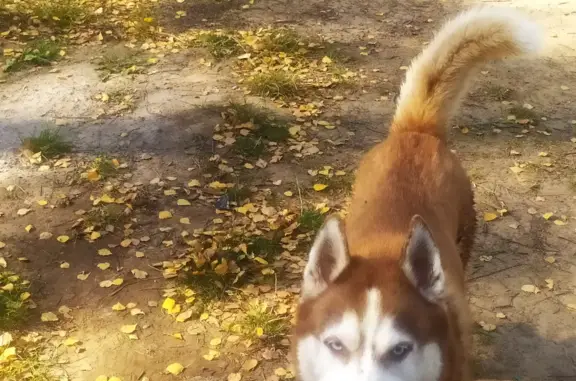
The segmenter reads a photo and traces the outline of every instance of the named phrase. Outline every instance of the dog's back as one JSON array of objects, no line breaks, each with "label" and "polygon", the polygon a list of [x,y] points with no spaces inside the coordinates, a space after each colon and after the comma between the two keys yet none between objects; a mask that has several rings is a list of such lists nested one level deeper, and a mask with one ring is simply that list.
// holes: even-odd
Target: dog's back
[{"label": "dog's back", "polygon": [[414,60],[401,91],[389,137],[365,156],[358,170],[351,207],[345,223],[334,217],[327,220],[314,242],[305,271],[294,342],[299,375],[303,381],[370,381],[391,380],[424,381],[449,380],[460,381],[469,379],[468,367],[469,327],[465,291],[464,271],[474,235],[475,217],[471,185],[456,156],[448,149],[445,140],[447,122],[457,108],[472,76],[481,64],[489,60],[520,55],[536,50],[537,27],[508,10],[477,9],[465,13],[448,23],[420,56]]}]

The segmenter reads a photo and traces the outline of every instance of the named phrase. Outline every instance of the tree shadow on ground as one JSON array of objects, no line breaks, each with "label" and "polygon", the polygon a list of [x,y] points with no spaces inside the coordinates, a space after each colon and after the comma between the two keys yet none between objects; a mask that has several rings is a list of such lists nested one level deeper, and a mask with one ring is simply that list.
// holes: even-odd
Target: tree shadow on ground
[{"label": "tree shadow on ground", "polygon": [[533,326],[525,323],[508,323],[499,326],[497,331],[489,333],[481,333],[486,338],[482,340],[485,344],[476,360],[476,376],[480,378],[535,381],[554,380],[576,380],[576,337],[564,340],[554,340],[546,338],[538,334]]},{"label": "tree shadow on ground", "polygon": [[[192,28],[216,28],[231,29],[272,25],[279,26],[289,24],[307,26],[324,24],[329,25],[339,25],[351,28],[365,24],[386,25],[390,20],[401,21],[407,24],[427,15],[439,13],[444,14],[447,5],[440,1],[434,0],[422,2],[418,1],[382,0],[366,2],[360,2],[348,0],[324,1],[284,0],[270,0],[256,1],[252,4],[247,1],[237,0],[201,0],[189,3],[175,4],[158,9],[163,24],[169,32],[179,32]],[[174,17],[177,11],[185,11],[185,16]],[[451,8],[456,1],[449,4]]]}]

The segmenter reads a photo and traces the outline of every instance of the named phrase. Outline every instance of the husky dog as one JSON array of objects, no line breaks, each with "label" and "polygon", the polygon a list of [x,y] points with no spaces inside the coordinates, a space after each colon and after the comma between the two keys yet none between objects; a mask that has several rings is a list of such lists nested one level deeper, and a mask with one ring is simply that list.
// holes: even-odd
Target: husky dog
[{"label": "husky dog", "polygon": [[472,186],[458,159],[446,145],[448,121],[458,108],[472,78],[482,65],[490,60],[523,55],[537,51],[540,46],[540,32],[537,26],[514,11],[502,8],[480,8],[464,12],[445,24],[433,40],[411,64],[402,87],[388,138],[367,153],[359,166],[349,213],[344,222],[337,217],[328,218],[313,243],[304,273],[293,343],[298,375],[302,381],[469,381],[471,376],[469,370],[470,336],[469,310],[466,299],[465,271],[474,237],[476,224]]}]

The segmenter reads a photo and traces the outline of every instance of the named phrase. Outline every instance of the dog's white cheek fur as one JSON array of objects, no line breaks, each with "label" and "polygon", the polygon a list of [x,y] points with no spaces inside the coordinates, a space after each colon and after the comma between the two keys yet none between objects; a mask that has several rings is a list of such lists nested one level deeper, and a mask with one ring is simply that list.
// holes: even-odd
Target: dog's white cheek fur
[{"label": "dog's white cheek fur", "polygon": [[375,360],[364,362],[364,370],[360,370],[360,361],[353,360],[346,364],[331,354],[322,342],[312,335],[299,340],[297,354],[301,381],[348,381],[352,380],[359,381],[438,381],[442,367],[441,352],[437,344],[433,343],[428,344],[418,349],[397,366],[386,370]]}]

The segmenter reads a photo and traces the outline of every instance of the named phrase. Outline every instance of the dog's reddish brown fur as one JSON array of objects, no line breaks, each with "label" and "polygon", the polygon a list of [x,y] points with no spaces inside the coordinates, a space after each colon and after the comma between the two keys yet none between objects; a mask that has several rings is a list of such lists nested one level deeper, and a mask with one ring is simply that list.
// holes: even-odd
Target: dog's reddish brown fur
[{"label": "dog's reddish brown fur", "polygon": [[[518,55],[530,50],[518,41],[505,17],[491,16],[490,12],[472,12],[446,29],[413,64],[407,75],[408,81],[401,93],[397,111],[388,138],[365,155],[358,169],[351,205],[343,229],[351,261],[320,295],[303,299],[299,308],[295,333],[296,339],[319,332],[332,321],[341,317],[342,311],[353,310],[363,314],[366,295],[362,290],[379,289],[382,300],[382,316],[395,316],[420,343],[437,342],[441,350],[443,365],[440,381],[465,381],[470,378],[468,363],[470,333],[465,288],[465,270],[474,238],[476,223],[472,186],[456,155],[448,148],[445,137],[446,124],[466,90],[469,79],[481,63],[490,59]],[[405,275],[401,266],[416,215],[420,216],[427,226],[439,251],[446,280],[445,294],[441,303],[431,303],[423,297]],[[320,272],[326,275],[333,262],[320,263]]]},{"label": "dog's reddish brown fur", "polygon": [[[352,261],[335,283],[317,300],[303,302],[300,307],[296,335],[300,336],[319,331],[332,319],[338,318],[343,310],[361,311],[365,303],[363,295],[357,291],[378,287],[384,300],[382,314],[397,316],[421,343],[438,342],[445,360],[442,381],[461,381],[467,379],[468,318],[465,296],[464,267],[468,259],[476,223],[471,185],[458,160],[442,139],[428,134],[409,132],[392,132],[387,140],[372,149],[365,157],[359,167],[350,211],[346,219],[345,230]],[[408,237],[412,217],[419,213],[428,224],[441,253],[449,287],[450,303],[447,315],[440,307],[424,300],[406,278],[398,264]]]}]

